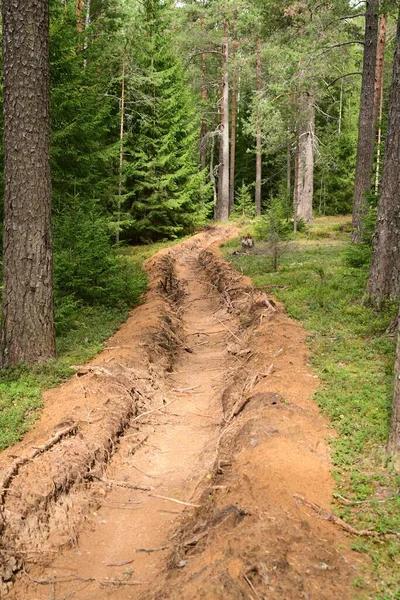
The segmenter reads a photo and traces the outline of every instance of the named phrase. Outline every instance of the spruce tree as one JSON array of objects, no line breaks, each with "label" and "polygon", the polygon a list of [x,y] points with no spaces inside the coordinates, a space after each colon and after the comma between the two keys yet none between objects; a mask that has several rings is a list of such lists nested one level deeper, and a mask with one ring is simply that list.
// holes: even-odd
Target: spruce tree
[{"label": "spruce tree", "polygon": [[198,123],[194,114],[193,101],[184,73],[183,65],[174,52],[170,20],[171,8],[169,3],[158,0],[145,0],[138,24],[140,43],[136,45],[135,64],[140,76],[133,91],[127,88],[127,111],[135,103],[132,94],[142,99],[140,109],[131,110],[130,120],[131,124],[126,139],[126,200],[134,222],[131,234],[135,239],[146,240],[175,237],[198,222],[202,215],[203,174],[199,170],[197,155]]}]

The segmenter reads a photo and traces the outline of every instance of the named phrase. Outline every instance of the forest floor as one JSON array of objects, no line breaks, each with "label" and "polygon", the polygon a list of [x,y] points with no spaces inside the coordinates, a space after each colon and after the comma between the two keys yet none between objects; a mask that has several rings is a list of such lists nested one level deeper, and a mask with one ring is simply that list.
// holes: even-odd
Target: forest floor
[{"label": "forest floor", "polygon": [[0,454],[1,595],[14,600],[193,599],[330,599],[372,598],[367,589],[359,590],[353,585],[357,579],[368,580],[369,560],[351,549],[352,535],[345,531],[346,525],[328,510],[334,489],[329,441],[337,435],[311,398],[320,384],[311,367],[305,329],[286,315],[284,307],[255,288],[220,256],[219,244],[238,233],[232,226],[209,229],[151,258],[147,264],[150,287],[144,301],[110,340],[103,353],[86,365],[76,365],[76,375],[57,388],[45,393],[43,415],[23,441]]}]

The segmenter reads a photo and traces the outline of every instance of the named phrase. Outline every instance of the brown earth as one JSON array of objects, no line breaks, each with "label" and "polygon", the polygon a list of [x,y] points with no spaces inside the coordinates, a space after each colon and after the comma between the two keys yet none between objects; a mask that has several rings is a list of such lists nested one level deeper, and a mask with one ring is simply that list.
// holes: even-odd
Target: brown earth
[{"label": "brown earth", "polygon": [[63,385],[45,394],[45,408],[38,426],[21,443],[0,455],[0,513],[2,534],[0,557],[1,596],[15,600],[240,599],[348,599],[356,597],[353,581],[365,572],[366,564],[350,547],[351,537],[328,519],[329,513],[312,510],[297,494],[326,508],[331,502],[333,483],[327,440],[335,434],[311,399],[319,381],[310,369],[305,330],[285,315],[284,309],[258,292],[219,256],[218,245],[234,232],[231,227],[213,228],[153,257],[147,265],[151,286],[143,304],[134,310],[126,323],[109,341],[106,350]]}]

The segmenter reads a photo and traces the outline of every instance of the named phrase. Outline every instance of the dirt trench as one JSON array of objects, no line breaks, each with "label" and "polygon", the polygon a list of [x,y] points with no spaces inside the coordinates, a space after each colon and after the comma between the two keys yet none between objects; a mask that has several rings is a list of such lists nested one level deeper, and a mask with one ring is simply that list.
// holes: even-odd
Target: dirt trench
[{"label": "dirt trench", "polygon": [[127,323],[110,339],[106,350],[87,366],[77,366],[74,378],[46,394],[44,415],[35,431],[0,457],[3,474],[1,498],[2,540],[0,551],[3,563],[1,596],[16,600],[191,599],[348,599],[356,597],[352,582],[367,569],[361,557],[350,550],[350,539],[340,528],[328,521],[328,513],[311,510],[302,497],[329,508],[333,485],[327,438],[335,435],[310,398],[319,383],[310,369],[304,329],[285,315],[283,307],[266,298],[219,256],[218,245],[232,233],[232,228],[215,228],[162,252],[147,263],[151,286],[144,303],[133,311]]}]

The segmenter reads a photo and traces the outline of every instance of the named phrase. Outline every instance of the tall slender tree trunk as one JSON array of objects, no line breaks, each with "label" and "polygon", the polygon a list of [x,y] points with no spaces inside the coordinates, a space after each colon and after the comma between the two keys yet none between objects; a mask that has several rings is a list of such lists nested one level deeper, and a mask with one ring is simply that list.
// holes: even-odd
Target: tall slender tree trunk
[{"label": "tall slender tree trunk", "polygon": [[[206,167],[207,155],[207,122],[204,114],[203,114],[201,126],[200,153],[201,168],[203,171]],[[207,98],[207,85],[206,81],[207,75],[207,68],[206,53],[202,52],[202,91],[201,95],[202,99],[202,106],[204,112],[206,104]],[[201,29],[204,33],[205,26],[204,19],[204,15],[201,18]]]},{"label": "tall slender tree trunk", "polygon": [[[86,51],[88,47],[88,31],[87,31],[90,25],[90,22],[91,0],[86,0],[85,24],[85,33],[84,46],[84,50]],[[88,67],[87,66],[87,59],[85,55],[84,62],[84,68]]]},{"label": "tall slender tree trunk", "polygon": [[367,291],[373,301],[379,304],[386,298],[400,298],[400,18],[399,16],[394,64],[388,124],[381,189],[378,205],[378,214],[370,275],[367,287]]},{"label": "tall slender tree trunk", "polygon": [[[290,134],[288,131],[287,152],[287,169],[286,167],[287,174],[286,178],[287,182],[286,184],[287,190],[287,201],[290,205],[291,191],[291,173],[292,169],[291,152],[291,145]],[[290,210],[290,206],[288,206],[289,211]]]},{"label": "tall slender tree trunk", "polygon": [[121,87],[120,112],[120,134],[119,165],[119,178],[118,193],[117,218],[116,243],[119,243],[120,239],[121,207],[122,199],[123,175],[123,163],[124,143],[123,145],[125,118],[125,81],[126,51],[124,48],[122,55],[122,64]]},{"label": "tall slender tree trunk", "polygon": [[[233,68],[232,81],[232,85],[231,118],[231,136],[230,159],[230,180],[229,203],[229,215],[233,211],[235,195],[235,176],[236,154],[236,139],[237,117],[238,89],[237,81],[238,77],[237,68],[237,61],[235,56]],[[237,46],[237,11],[234,12],[234,41],[235,49]]]},{"label": "tall slender tree trunk", "polygon": [[210,158],[209,175],[210,181],[212,185],[213,192],[214,206],[214,218],[216,218],[216,210],[218,198],[217,186],[216,185],[214,169],[214,165],[215,143],[215,137],[216,136],[212,135],[211,142]]},{"label": "tall slender tree trunk", "polygon": [[298,141],[297,158],[298,162],[296,180],[296,196],[297,196],[295,220],[301,219],[306,222],[310,222],[312,220],[314,181],[314,155],[315,133],[315,114],[314,95],[312,91],[301,94],[300,101],[300,119],[298,129]]},{"label": "tall slender tree trunk", "polygon": [[376,81],[374,104],[375,115],[374,120],[378,122],[377,149],[375,179],[375,192],[378,194],[381,162],[382,138],[383,99],[384,83],[384,67],[385,51],[387,27],[387,15],[385,14],[380,15],[379,30],[378,47],[377,54]]},{"label": "tall slender tree trunk", "polygon": [[398,319],[398,336],[397,343],[395,367],[394,390],[392,404],[392,410],[390,432],[388,443],[388,453],[392,459],[392,465],[398,473],[400,470],[400,312],[399,310]]},{"label": "tall slender tree trunk", "polygon": [[229,70],[228,72],[229,56],[228,23],[225,20],[224,27],[223,58],[222,79],[222,104],[221,108],[222,116],[221,147],[221,151],[220,156],[221,160],[220,167],[220,193],[217,204],[216,217],[218,221],[228,221],[229,217],[229,190],[230,186],[229,177],[230,166],[229,159],[229,92]]},{"label": "tall slender tree trunk", "polygon": [[298,209],[299,187],[299,132],[297,128],[296,135],[295,162],[294,184],[293,199],[293,212],[294,232],[297,233]]},{"label": "tall slender tree trunk", "polygon": [[84,16],[85,4],[85,0],[76,0],[76,17],[77,29],[79,33],[82,33],[84,30],[85,17]]},{"label": "tall slender tree trunk", "polygon": [[42,362],[55,357],[54,309],[53,304],[53,272],[51,216],[50,144],[49,87],[49,0],[2,0],[3,51],[4,129],[4,196],[3,305],[0,352],[1,366],[15,365],[21,362],[32,363]]},{"label": "tall slender tree trunk", "polygon": [[222,195],[223,169],[223,140],[224,114],[223,89],[223,87],[221,84],[221,96],[219,114],[219,133],[220,131],[219,140],[219,156],[218,179],[218,184],[217,189],[218,193],[217,200],[217,204],[215,210],[216,219],[218,219],[217,215],[219,214],[220,206]]},{"label": "tall slender tree trunk", "polygon": [[343,109],[344,91],[344,85],[343,80],[342,78],[341,83],[340,99],[339,110],[338,131],[338,135],[341,136],[342,132]]},{"label": "tall slender tree trunk", "polygon": [[364,227],[363,222],[368,211],[368,202],[366,196],[371,190],[374,157],[375,129],[376,125],[374,103],[377,54],[378,22],[379,0],[367,0],[363,70],[359,124],[359,130],[354,194],[353,215],[352,221],[353,227],[352,241],[359,244],[362,240]]},{"label": "tall slender tree trunk", "polygon": [[[255,198],[255,212],[256,216],[261,216],[261,198],[262,176],[262,152],[261,133],[262,135],[260,110],[258,106],[256,140],[256,175]],[[262,87],[262,69],[261,46],[261,39],[258,37],[257,44],[257,97],[258,95],[257,101],[260,102],[261,91]]]},{"label": "tall slender tree trunk", "polygon": [[233,72],[232,81],[232,91],[231,114],[231,137],[230,160],[230,188],[229,209],[229,213],[233,212],[235,193],[235,170],[236,148],[236,139],[237,117],[237,69],[235,65]]}]

